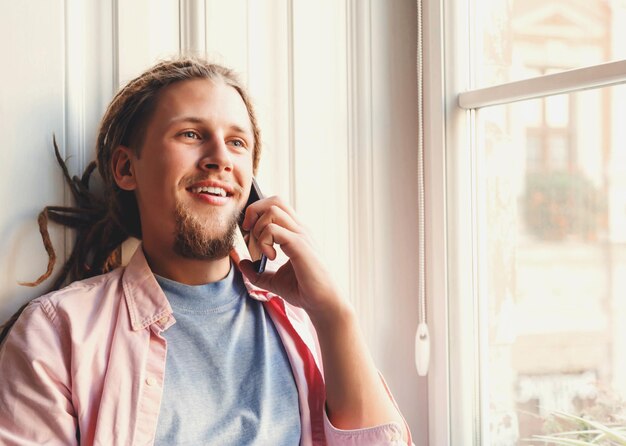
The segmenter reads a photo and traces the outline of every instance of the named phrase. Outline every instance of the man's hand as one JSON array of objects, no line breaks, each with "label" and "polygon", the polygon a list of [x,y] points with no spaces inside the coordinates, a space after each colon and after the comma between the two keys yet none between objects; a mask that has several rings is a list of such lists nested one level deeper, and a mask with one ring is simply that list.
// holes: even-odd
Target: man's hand
[{"label": "man's hand", "polygon": [[326,390],[326,408],[329,419],[337,429],[358,429],[390,423],[396,423],[403,438],[408,440],[408,433],[403,420],[382,383],[359,328],[356,316],[350,304],[343,300],[327,269],[314,248],[309,232],[298,220],[293,209],[276,196],[258,201],[248,207],[242,226],[244,230],[251,231],[251,237],[255,238],[263,253],[271,260],[276,259],[276,243],[290,259],[275,272],[256,273],[251,261],[243,259],[238,266],[253,284],[277,294],[292,304],[306,310],[317,332],[323,359]]},{"label": "man's hand", "polygon": [[273,244],[278,244],[290,260],[274,272],[256,273],[251,262],[243,259],[239,265],[242,271],[255,285],[279,295],[291,304],[305,309],[314,323],[328,323],[333,318],[344,313],[347,305],[341,298],[337,287],[332,280],[327,268],[316,251],[308,231],[298,220],[293,209],[278,197],[274,196],[257,201],[247,208],[242,226],[244,230],[249,231],[262,251],[270,260],[274,260],[277,254]]}]

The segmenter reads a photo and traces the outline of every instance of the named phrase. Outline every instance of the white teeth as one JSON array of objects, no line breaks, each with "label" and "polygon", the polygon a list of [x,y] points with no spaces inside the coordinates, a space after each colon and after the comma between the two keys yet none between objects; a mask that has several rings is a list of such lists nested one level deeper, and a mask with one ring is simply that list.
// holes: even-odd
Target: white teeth
[{"label": "white teeth", "polygon": [[227,195],[226,191],[224,189],[217,187],[210,187],[206,186],[208,187],[202,187],[192,188],[192,192],[195,193],[208,193],[214,195],[218,195],[224,197],[228,196]]}]

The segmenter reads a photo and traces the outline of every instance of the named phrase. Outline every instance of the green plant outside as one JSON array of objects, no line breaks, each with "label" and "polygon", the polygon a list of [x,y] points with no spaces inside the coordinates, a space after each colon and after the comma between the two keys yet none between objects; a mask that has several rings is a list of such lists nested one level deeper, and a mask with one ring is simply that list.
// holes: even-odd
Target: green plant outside
[{"label": "green plant outside", "polygon": [[626,425],[610,426],[599,422],[563,412],[553,412],[555,417],[568,423],[574,429],[549,435],[535,435],[531,441],[535,442],[539,441],[546,445],[579,446],[589,446],[593,445],[612,446],[626,446]]},{"label": "green plant outside", "polygon": [[605,218],[606,210],[606,203],[602,193],[596,189],[592,182],[581,173],[575,172],[536,172],[527,174],[526,179],[526,189],[522,201],[522,206],[526,225],[529,232],[541,240],[548,240],[559,241],[572,236],[584,240],[595,240]]}]

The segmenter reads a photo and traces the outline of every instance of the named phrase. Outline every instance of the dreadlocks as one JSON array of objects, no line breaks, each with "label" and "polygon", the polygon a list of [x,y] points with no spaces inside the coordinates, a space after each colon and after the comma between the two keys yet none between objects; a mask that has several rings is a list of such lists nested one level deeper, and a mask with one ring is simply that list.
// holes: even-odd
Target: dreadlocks
[{"label": "dreadlocks", "polygon": [[[68,283],[108,272],[121,265],[121,244],[130,237],[141,239],[141,228],[137,203],[134,193],[120,189],[114,180],[111,162],[114,150],[121,145],[129,147],[139,158],[146,128],[156,107],[160,91],[165,87],[174,83],[198,78],[224,82],[239,93],[247,109],[254,135],[253,171],[256,172],[260,156],[260,133],[255,113],[248,95],[233,71],[224,67],[191,57],[183,57],[172,60],[161,62],[131,81],[114,96],[101,121],[96,143],[97,161],[90,163],[81,177],[71,177],[53,136],[53,143],[56,157],[75,202],[73,207],[46,206],[38,216],[39,229],[49,260],[46,272],[33,282],[20,284],[27,286],[37,286],[51,276],[57,258],[48,233],[48,222],[52,221],[74,229],[76,233],[76,241],[72,252],[48,291],[53,291]],[[102,195],[90,190],[90,177],[97,167],[103,182]],[[0,342],[2,341],[27,304],[21,308],[1,327]]]}]

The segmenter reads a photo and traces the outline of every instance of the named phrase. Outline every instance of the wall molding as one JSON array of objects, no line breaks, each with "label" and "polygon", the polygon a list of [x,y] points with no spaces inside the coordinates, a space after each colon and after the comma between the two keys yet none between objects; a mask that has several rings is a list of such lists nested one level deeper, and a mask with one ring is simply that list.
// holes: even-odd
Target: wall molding
[{"label": "wall molding", "polygon": [[[86,90],[85,79],[85,4],[80,0],[65,0],[65,6],[65,120],[64,137],[61,141],[64,145],[60,148],[62,153],[66,158],[70,172],[82,172],[85,167],[86,152],[85,147],[86,136],[85,131],[86,124],[85,107]],[[66,197],[65,204],[70,205],[69,197]]]},{"label": "wall molding", "polygon": [[119,57],[119,0],[112,0],[111,9],[111,28],[112,34],[111,38],[112,52],[111,74],[112,78],[112,90],[115,91],[118,87],[120,83],[119,75],[120,71],[119,66],[120,62]]},{"label": "wall molding", "polygon": [[295,114],[295,86],[294,63],[294,7],[293,0],[288,0],[287,7],[287,81],[288,121],[288,154],[289,158],[288,162],[289,168],[289,197],[292,205],[297,212],[297,204],[296,159],[296,138],[295,131],[296,127]]},{"label": "wall molding", "polygon": [[350,294],[369,344],[374,346],[376,341],[376,300],[374,294],[375,287],[374,262],[375,257],[373,213],[374,209],[373,195],[374,181],[373,169],[372,100],[371,34],[371,7],[370,0],[346,0],[347,35],[347,73],[348,117],[347,121],[348,133],[349,221],[350,245]]},{"label": "wall molding", "polygon": [[197,55],[206,56],[206,5],[205,0],[179,0],[179,50],[180,54]]},{"label": "wall molding", "polygon": [[[64,158],[70,174],[78,174],[84,171],[86,163],[86,101],[85,68],[85,20],[86,16],[85,3],[81,0],[65,0],[64,5],[64,70],[65,74],[64,117],[63,135],[57,135],[57,140],[61,154]],[[64,248],[63,263],[68,258],[74,246],[74,238],[70,229],[64,228]],[[63,204],[68,207],[73,205],[73,198],[69,186],[64,182]]]},{"label": "wall molding", "polygon": [[[170,58],[177,55],[181,47],[180,38],[180,4],[176,2],[155,2],[148,0],[109,0],[114,2],[113,8],[114,14],[112,27],[117,35],[113,37],[114,43],[114,58],[117,58],[117,84],[115,90],[141,73],[156,62],[163,59]],[[200,24],[199,29],[203,30],[204,25]]]},{"label": "wall molding", "polygon": [[[446,104],[442,100],[449,85],[444,85],[444,36],[445,28],[443,24],[445,11],[441,2],[432,0],[422,0],[423,10],[423,38],[424,50],[423,107],[429,112],[424,115],[425,218],[426,232],[425,257],[427,261],[425,283],[428,300],[427,314],[429,322],[431,344],[430,371],[427,379],[428,387],[427,425],[429,443],[435,445],[463,444],[466,440],[459,438],[452,442],[450,427],[452,423],[451,414],[449,327],[448,268],[448,230],[446,218],[447,214],[448,192],[446,184],[447,179],[446,138]],[[467,374],[468,363],[464,362],[463,374]],[[454,407],[459,407],[462,403],[455,399]],[[459,281],[455,278],[450,284],[453,285]]]}]

